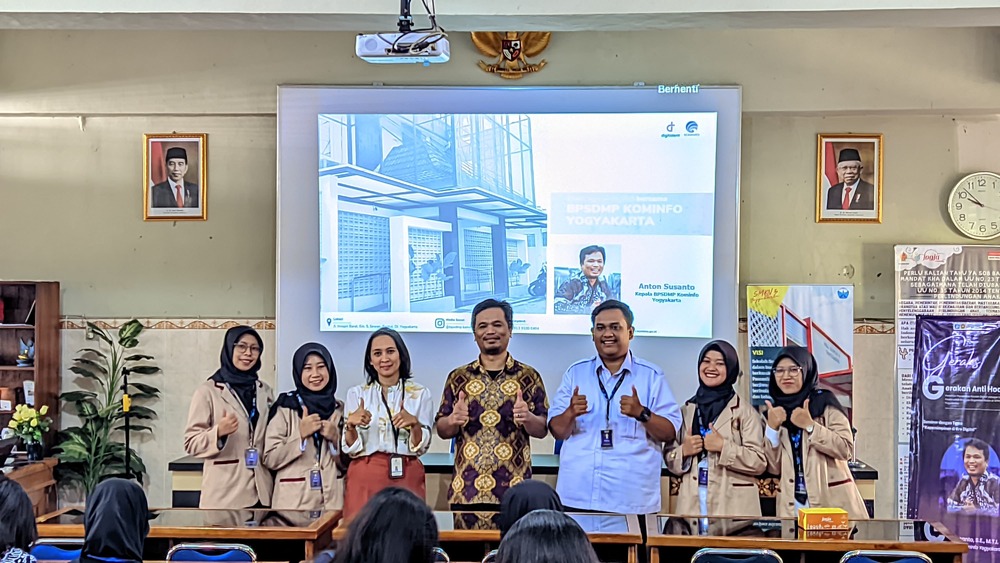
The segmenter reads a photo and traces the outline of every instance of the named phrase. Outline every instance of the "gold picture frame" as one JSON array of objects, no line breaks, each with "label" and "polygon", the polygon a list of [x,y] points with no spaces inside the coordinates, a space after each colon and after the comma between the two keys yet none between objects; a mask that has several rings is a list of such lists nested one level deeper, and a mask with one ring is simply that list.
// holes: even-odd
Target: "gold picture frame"
[{"label": "gold picture frame", "polygon": [[144,221],[162,221],[207,220],[207,133],[165,133],[165,134],[143,134],[143,179],[142,183],[144,215]]},{"label": "gold picture frame", "polygon": [[882,223],[882,206],[883,134],[858,134],[854,133],[832,134],[820,133],[817,138],[817,153],[816,222]]}]

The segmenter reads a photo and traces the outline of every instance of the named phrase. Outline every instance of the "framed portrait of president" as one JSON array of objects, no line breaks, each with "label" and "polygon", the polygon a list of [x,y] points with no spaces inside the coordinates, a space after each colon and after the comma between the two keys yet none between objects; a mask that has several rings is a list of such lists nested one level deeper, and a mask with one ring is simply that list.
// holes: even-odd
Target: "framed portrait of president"
[{"label": "framed portrait of president", "polygon": [[818,134],[817,158],[816,222],[865,222],[882,223],[882,197],[883,139],[881,134],[858,134],[849,133],[845,134]]},{"label": "framed portrait of president", "polygon": [[202,133],[186,134],[170,133],[166,134],[144,134],[143,171],[143,190],[144,220],[150,221],[207,220],[207,134]]}]

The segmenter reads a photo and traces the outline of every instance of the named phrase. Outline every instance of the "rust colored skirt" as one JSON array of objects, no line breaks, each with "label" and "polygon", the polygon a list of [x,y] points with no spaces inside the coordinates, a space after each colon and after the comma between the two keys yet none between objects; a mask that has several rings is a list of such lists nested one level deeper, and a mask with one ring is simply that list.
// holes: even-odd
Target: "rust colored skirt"
[{"label": "rust colored skirt", "polygon": [[383,489],[390,487],[401,487],[409,490],[422,499],[426,500],[425,472],[422,464],[416,456],[402,456],[404,465],[403,478],[393,479],[389,477],[390,463],[390,454],[379,452],[368,456],[354,459],[350,463],[346,477],[343,515],[344,521],[350,521],[367,502],[373,496]]}]

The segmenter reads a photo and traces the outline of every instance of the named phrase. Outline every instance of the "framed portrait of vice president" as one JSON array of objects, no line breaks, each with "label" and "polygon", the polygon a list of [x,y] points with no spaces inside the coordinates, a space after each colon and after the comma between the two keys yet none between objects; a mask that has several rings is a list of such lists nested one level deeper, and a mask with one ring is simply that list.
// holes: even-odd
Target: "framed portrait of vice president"
[{"label": "framed portrait of vice president", "polygon": [[882,223],[882,198],[883,140],[881,134],[818,134],[817,171],[816,222],[865,222]]},{"label": "framed portrait of vice president", "polygon": [[144,134],[143,185],[144,220],[207,220],[207,134],[170,134]]}]

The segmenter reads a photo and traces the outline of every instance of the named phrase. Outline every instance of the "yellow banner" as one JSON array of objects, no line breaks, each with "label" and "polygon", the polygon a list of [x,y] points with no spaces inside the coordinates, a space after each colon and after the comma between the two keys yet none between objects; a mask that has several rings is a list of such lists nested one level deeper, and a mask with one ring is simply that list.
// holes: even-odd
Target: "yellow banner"
[{"label": "yellow banner", "polygon": [[773,318],[777,316],[779,308],[783,301],[788,290],[788,286],[748,286],[748,309],[758,312]]}]

